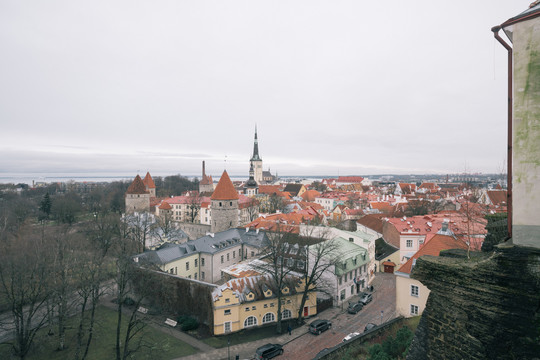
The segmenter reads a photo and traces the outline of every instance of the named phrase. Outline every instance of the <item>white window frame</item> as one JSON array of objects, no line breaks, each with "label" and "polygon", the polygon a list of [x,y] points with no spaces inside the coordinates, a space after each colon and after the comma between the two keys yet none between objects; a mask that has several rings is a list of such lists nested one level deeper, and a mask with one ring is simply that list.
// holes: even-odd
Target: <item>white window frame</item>
[{"label": "white window frame", "polygon": [[418,315],[419,313],[419,307],[417,305],[411,304],[410,305],[410,315]]},{"label": "white window frame", "polygon": [[282,311],[282,320],[285,319],[290,319],[292,316],[292,312],[290,310],[286,309]]},{"label": "white window frame", "polygon": [[229,333],[232,332],[232,322],[224,322],[224,331],[225,333]]},{"label": "white window frame", "polygon": [[419,297],[419,287],[416,285],[411,284],[410,287],[410,295],[415,297]]},{"label": "white window frame", "polygon": [[275,314],[271,313],[273,312],[268,312],[263,316],[262,323],[264,324],[272,322],[275,322]]},{"label": "white window frame", "polygon": [[244,328],[252,327],[257,325],[257,318],[254,316],[250,316],[246,318],[244,322]]},{"label": "white window frame", "polygon": [[408,248],[412,248],[413,246],[413,240],[411,239],[407,239],[406,242],[406,247]]}]

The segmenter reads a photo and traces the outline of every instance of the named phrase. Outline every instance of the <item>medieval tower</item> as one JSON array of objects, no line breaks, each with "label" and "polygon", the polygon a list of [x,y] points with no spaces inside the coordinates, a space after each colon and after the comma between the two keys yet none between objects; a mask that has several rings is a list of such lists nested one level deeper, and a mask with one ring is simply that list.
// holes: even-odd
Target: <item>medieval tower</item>
[{"label": "medieval tower", "polygon": [[263,179],[263,167],[262,160],[259,155],[258,142],[257,134],[257,130],[255,127],[254,145],[253,154],[251,159],[250,160],[250,166],[252,166],[254,173],[254,180],[259,184],[261,184]]},{"label": "medieval tower", "polygon": [[255,181],[254,177],[254,173],[253,164],[250,165],[249,180],[245,183],[244,188],[244,194],[248,196],[254,196],[258,194],[259,184]]},{"label": "medieval tower", "polygon": [[203,194],[206,193],[211,194],[214,190],[213,180],[210,175],[206,175],[205,170],[205,161],[203,161],[202,164],[202,175],[201,179],[199,183],[199,193]]},{"label": "medieval tower", "polygon": [[145,186],[150,195],[150,197],[156,197],[156,187],[154,182],[149,172],[148,171],[143,181],[143,183]]},{"label": "medieval tower", "polygon": [[[137,175],[132,183],[128,188],[125,197],[125,209],[126,213],[130,213],[139,212],[149,211],[150,207],[150,192],[145,184],[139,175]],[[154,186],[154,195],[155,193],[155,184]]]},{"label": "medieval tower", "polygon": [[227,230],[238,226],[239,210],[238,200],[239,198],[238,194],[225,169],[211,197],[211,231],[213,233]]}]

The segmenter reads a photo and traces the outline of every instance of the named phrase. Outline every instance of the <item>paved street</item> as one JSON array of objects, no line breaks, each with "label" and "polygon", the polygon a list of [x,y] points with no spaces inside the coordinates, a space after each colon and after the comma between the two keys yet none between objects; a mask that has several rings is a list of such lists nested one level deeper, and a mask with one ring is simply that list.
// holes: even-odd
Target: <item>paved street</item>
[{"label": "paved street", "polygon": [[284,347],[285,351],[281,358],[303,360],[313,359],[317,353],[323,349],[332,347],[340,343],[346,335],[352,332],[363,332],[365,325],[370,323],[381,324],[381,309],[383,313],[382,321],[385,322],[395,317],[395,276],[392,274],[386,274],[382,273],[377,275],[374,281],[375,292],[373,294],[373,301],[367,305],[357,314],[348,314],[345,308],[333,309],[323,312],[319,318],[324,319],[328,319],[332,321],[332,328],[317,336],[308,333],[293,340]]},{"label": "paved street", "polygon": [[[339,308],[331,308],[317,316],[309,319],[306,325],[293,330],[291,335],[286,334],[253,342],[231,346],[229,350],[231,360],[237,355],[242,359],[253,359],[256,348],[267,343],[278,343],[284,345],[284,354],[278,359],[292,359],[305,360],[312,359],[322,349],[332,347],[340,343],[345,336],[352,332],[362,332],[366,324],[370,322],[381,324],[381,309],[383,312],[383,321],[385,322],[395,317],[395,278],[393,274],[378,273],[373,283],[375,290],[373,294],[373,301],[356,315],[347,314],[345,304],[343,309]],[[199,360],[228,359],[228,348],[222,348],[181,358],[176,360]],[[328,319],[332,321],[332,329],[328,330],[317,336],[308,333],[308,325],[316,319]]]}]

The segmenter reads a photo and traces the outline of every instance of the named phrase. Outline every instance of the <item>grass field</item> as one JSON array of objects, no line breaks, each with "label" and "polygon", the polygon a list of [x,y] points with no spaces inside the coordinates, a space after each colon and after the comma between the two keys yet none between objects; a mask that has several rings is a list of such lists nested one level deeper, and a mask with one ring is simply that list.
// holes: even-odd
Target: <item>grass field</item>
[{"label": "grass field", "polygon": [[[146,326],[142,334],[142,346],[138,352],[133,355],[132,359],[138,359],[167,360],[196,353],[196,349],[189,345],[150,326]],[[97,323],[93,342],[90,348],[88,359],[92,360],[115,359],[116,312],[104,307],[99,307],[97,314]],[[67,348],[62,351],[57,351],[57,337],[47,335],[47,329],[41,329],[36,337],[33,348],[27,358],[29,360],[61,360],[74,358],[76,339],[75,319],[70,319],[67,325],[66,336],[66,340]],[[11,346],[8,344],[0,344],[0,359],[15,359],[11,355]]]}]

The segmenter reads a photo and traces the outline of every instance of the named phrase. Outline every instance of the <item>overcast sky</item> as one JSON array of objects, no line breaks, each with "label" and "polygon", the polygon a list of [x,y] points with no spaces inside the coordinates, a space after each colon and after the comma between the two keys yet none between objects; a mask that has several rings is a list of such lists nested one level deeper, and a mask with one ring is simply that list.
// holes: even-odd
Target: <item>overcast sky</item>
[{"label": "overcast sky", "polygon": [[218,175],[226,167],[231,175],[247,175],[253,147],[254,127],[258,128],[260,154],[265,168],[283,175],[364,175],[386,173],[410,173],[501,172],[506,161],[506,50],[494,40],[491,28],[527,9],[532,0],[382,1],[255,1],[181,1],[108,1],[0,0],[0,172],[21,174],[71,172],[123,174],[145,173],[160,174],[199,174],[202,160],[206,160],[207,172]]}]

